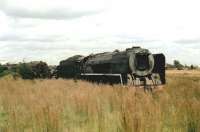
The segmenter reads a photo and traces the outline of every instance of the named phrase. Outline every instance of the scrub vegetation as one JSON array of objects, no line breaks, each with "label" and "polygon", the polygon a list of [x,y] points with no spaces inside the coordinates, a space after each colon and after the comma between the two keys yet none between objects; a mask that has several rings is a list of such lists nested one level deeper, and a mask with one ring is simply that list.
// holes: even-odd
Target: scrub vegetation
[{"label": "scrub vegetation", "polygon": [[200,132],[200,72],[196,71],[190,72],[189,73],[182,71],[172,71],[167,73],[167,83],[164,87],[154,90],[153,93],[145,93],[143,89],[126,86],[123,87],[119,85],[112,86],[100,84],[93,84],[83,81],[66,80],[60,79],[25,80],[18,78],[14,78],[10,76],[6,76],[0,79],[0,131],[3,132],[71,132]]}]

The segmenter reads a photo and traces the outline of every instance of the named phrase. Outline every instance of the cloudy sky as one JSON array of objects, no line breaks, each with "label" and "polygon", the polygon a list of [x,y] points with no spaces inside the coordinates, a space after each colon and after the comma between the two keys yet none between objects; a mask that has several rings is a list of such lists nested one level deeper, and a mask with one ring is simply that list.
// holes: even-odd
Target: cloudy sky
[{"label": "cloudy sky", "polygon": [[56,0],[52,1],[48,0],[0,0],[0,63],[10,62],[13,63],[21,61],[43,60],[51,64],[58,64],[60,60],[65,59],[70,56],[77,54],[88,55],[86,54],[108,51],[112,51],[116,49],[123,49],[134,46],[141,46],[150,49],[153,53],[162,52],[167,55],[167,62],[170,63],[176,58],[185,64],[200,64],[200,4],[199,0]]}]

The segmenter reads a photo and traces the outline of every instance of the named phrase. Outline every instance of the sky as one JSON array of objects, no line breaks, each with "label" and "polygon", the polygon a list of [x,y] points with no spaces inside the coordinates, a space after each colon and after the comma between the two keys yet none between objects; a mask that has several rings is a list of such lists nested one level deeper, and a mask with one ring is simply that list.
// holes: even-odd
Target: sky
[{"label": "sky", "polygon": [[196,0],[56,0],[52,1],[48,0],[0,0],[0,63],[15,63],[25,61],[30,61],[41,60],[53,65],[57,65],[59,61],[71,56],[79,54],[84,55],[88,55],[92,53],[96,53],[108,51],[114,51],[115,49],[124,50],[133,46],[140,46],[148,49],[153,53],[165,53],[168,63],[173,63],[173,59],[177,59],[184,64],[191,64],[200,65],[200,19],[199,15],[200,11],[200,1]]}]

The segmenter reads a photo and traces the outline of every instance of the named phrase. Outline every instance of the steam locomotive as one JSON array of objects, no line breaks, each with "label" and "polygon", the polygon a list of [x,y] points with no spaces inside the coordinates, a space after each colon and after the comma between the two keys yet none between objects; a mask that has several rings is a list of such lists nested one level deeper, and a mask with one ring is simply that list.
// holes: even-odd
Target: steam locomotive
[{"label": "steam locomotive", "polygon": [[64,78],[85,79],[91,81],[107,83],[113,84],[118,83],[124,84],[143,85],[147,85],[148,83],[158,85],[162,85],[166,83],[165,76],[165,58],[164,54],[152,54],[148,49],[144,49],[140,47],[132,47],[122,51],[115,50],[114,52],[103,52],[105,53],[92,54],[88,56],[76,55],[69,58],[60,62],[56,69],[56,74],[57,78],[60,77]]}]

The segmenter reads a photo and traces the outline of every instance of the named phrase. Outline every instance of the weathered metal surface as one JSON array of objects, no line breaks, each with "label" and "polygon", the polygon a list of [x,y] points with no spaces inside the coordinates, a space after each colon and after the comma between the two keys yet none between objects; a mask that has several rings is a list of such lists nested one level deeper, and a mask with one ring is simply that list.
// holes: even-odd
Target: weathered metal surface
[{"label": "weathered metal surface", "polygon": [[159,80],[156,78],[157,75],[162,85],[163,84],[165,83],[165,56],[162,54],[152,54],[149,50],[138,47],[133,47],[120,52],[118,51],[111,52],[107,52],[96,54],[92,54],[88,56],[84,57],[79,55],[71,57],[66,60],[60,62],[60,64],[57,68],[58,72],[58,76],[63,77],[76,77],[89,75],[98,76],[102,75],[103,76],[107,74],[108,75],[121,75],[122,81],[123,83],[127,83],[129,78],[130,78],[129,75],[134,82],[136,78],[142,81],[146,78],[153,81],[156,80],[153,78],[157,79],[156,83]]}]

